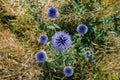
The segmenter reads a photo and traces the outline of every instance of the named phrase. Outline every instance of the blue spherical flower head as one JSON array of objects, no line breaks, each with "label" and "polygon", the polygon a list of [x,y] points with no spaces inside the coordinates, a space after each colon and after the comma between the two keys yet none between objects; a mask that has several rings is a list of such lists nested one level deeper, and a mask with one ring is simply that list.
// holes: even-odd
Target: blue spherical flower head
[{"label": "blue spherical flower head", "polygon": [[43,34],[39,37],[38,41],[42,43],[46,43],[48,40],[48,36],[44,34]]},{"label": "blue spherical flower head", "polygon": [[66,49],[70,46],[71,42],[71,38],[69,34],[63,31],[58,31],[60,32],[56,32],[52,37],[52,43],[53,45],[56,49],[62,51],[60,50],[65,50]]},{"label": "blue spherical flower head", "polygon": [[80,24],[79,26],[78,24],[77,31],[78,33],[83,35],[87,33],[88,31],[88,27],[84,24]]},{"label": "blue spherical flower head", "polygon": [[87,57],[93,57],[93,56],[90,51],[86,51],[85,54]]},{"label": "blue spherical flower head", "polygon": [[65,76],[69,77],[73,75],[74,71],[71,66],[66,66],[63,71],[63,72],[65,75]]},{"label": "blue spherical flower head", "polygon": [[50,7],[49,9],[48,7],[47,13],[48,17],[52,18],[56,18],[58,15],[58,9],[54,7]]},{"label": "blue spherical flower head", "polygon": [[36,53],[35,56],[35,60],[40,63],[42,63],[46,61],[47,59],[47,55],[45,51],[40,51]]}]

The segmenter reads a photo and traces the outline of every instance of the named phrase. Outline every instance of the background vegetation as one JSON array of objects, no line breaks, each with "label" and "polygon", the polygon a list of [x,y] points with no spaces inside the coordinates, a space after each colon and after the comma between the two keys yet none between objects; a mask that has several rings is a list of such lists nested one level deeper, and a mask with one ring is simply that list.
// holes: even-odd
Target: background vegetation
[{"label": "background vegetation", "polygon": [[[0,3],[0,79],[3,80],[62,80],[60,79],[67,80],[119,80],[120,78],[120,4],[120,0],[1,0]],[[55,31],[60,31],[58,30],[63,30],[68,32],[72,37],[72,44],[68,50],[61,52],[54,49],[51,44],[51,37]],[[48,61],[42,64],[39,64],[35,61],[34,56],[37,51],[43,49],[47,52],[49,58]],[[47,9],[51,6],[55,6],[59,11],[59,16],[55,20],[51,20],[46,14]],[[77,34],[76,30],[77,24],[83,23],[87,25],[89,29],[89,33],[84,36]],[[64,65],[73,65],[75,72],[73,76],[69,78],[65,77],[62,72]],[[49,39],[48,43],[44,45],[38,43],[38,37],[43,33],[48,35]],[[84,51],[89,50],[95,55],[95,59],[90,59],[84,56]],[[41,17],[42,21],[37,20]]]}]

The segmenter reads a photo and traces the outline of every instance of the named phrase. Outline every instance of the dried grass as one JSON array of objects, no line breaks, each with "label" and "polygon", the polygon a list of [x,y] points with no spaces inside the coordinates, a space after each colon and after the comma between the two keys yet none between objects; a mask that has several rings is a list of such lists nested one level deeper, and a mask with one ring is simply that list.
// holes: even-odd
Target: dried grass
[{"label": "dried grass", "polygon": [[[34,54],[38,48],[36,44],[37,44],[37,36],[34,35],[36,35],[35,30],[33,30],[29,31],[29,30],[24,33],[26,36],[24,37],[26,38],[21,40],[16,38],[15,34],[14,34],[8,29],[6,25],[2,24],[0,24],[0,80],[16,80],[14,79],[21,80],[33,80],[33,79],[37,80],[40,76],[38,75],[42,73],[40,73],[39,68],[34,59]],[[113,42],[118,46],[116,47],[115,46],[111,47],[114,51],[117,48],[117,53],[111,53],[110,55],[106,55],[103,61],[104,61],[105,59],[106,63],[102,63],[99,65],[104,65],[103,71],[110,73],[115,72],[119,72],[120,70],[120,62],[119,64],[120,58],[120,45],[117,44],[120,44],[120,36],[114,36],[110,35],[109,37],[108,35],[109,40]],[[17,19],[24,19],[24,17],[20,17],[24,15],[25,9],[22,9],[20,4],[19,1],[20,0],[0,0],[0,7],[5,9],[3,10],[8,13],[9,13],[18,17],[19,16],[19,18]],[[47,18],[46,11],[50,6],[54,6],[58,8],[62,5],[65,4],[64,1],[65,0],[46,0],[42,2],[42,6],[43,4],[44,6],[42,13],[40,16],[43,16]],[[111,7],[109,7],[104,14],[107,14],[109,10],[110,11],[112,12],[107,15],[112,14],[114,14],[114,9]],[[104,0],[107,1],[112,4],[112,2],[110,2],[110,0]],[[97,17],[98,15],[100,13],[96,13]],[[27,19],[26,22],[22,22],[26,24],[27,23]],[[111,0],[114,1],[114,2],[117,0]],[[29,24],[27,25],[31,25],[33,24]],[[25,20],[21,20],[23,21]]]},{"label": "dried grass", "polygon": [[[0,21],[0,80],[22,80],[20,79],[25,80],[37,79],[40,71],[37,70],[39,70],[37,65],[34,59],[34,54],[37,48],[36,47],[36,43],[35,45],[31,45],[37,42],[37,40],[35,36],[36,34],[33,29],[29,31],[28,30],[24,32],[25,36],[25,38],[24,39],[20,39],[16,38],[16,35],[12,33],[10,29],[9,28],[10,26],[3,24]],[[8,14],[16,16],[18,20],[22,19],[23,20],[26,22],[20,22],[26,27],[24,27],[25,29],[28,25],[30,27],[35,23],[28,22],[32,24],[29,24],[25,25],[29,19],[21,17],[21,16],[25,15],[25,9],[22,9],[20,3],[19,5],[19,0],[0,0],[0,10],[1,8],[0,14],[1,12],[3,16],[4,15]],[[16,28],[18,26],[17,24]]]},{"label": "dried grass", "polygon": [[0,29],[0,46],[1,44],[0,49],[0,72],[1,70],[0,75],[0,79],[6,79],[4,80],[14,79],[18,79],[22,78],[22,79],[26,78],[24,79],[29,79],[36,78],[39,72],[38,69],[37,64],[35,64],[34,59],[34,53],[30,48],[30,47],[25,48],[27,47],[23,45],[25,44],[23,44],[17,39],[16,39],[15,35],[11,33],[9,29],[3,27],[6,27],[1,25],[0,26],[1,26]]}]

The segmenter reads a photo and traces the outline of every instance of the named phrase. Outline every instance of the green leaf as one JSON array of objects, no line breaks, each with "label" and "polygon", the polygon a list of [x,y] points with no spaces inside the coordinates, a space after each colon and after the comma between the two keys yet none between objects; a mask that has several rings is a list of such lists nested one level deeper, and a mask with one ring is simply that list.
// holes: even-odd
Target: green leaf
[{"label": "green leaf", "polygon": [[33,3],[33,5],[30,5],[30,9],[34,9],[36,7]]},{"label": "green leaf", "polygon": [[53,26],[47,26],[48,29],[55,30],[55,27]]},{"label": "green leaf", "polygon": [[62,29],[56,24],[54,24],[54,27],[57,29]]},{"label": "green leaf", "polygon": [[42,2],[44,0],[38,0],[38,2]]}]

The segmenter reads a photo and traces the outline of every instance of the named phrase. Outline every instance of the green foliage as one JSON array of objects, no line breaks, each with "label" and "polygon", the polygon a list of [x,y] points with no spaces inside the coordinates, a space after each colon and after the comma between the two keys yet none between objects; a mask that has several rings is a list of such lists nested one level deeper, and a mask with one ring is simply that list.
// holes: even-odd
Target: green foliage
[{"label": "green foliage", "polygon": [[[120,28],[119,23],[120,17],[119,12],[113,15],[113,14],[106,16],[104,15],[106,14],[101,14],[100,11],[105,10],[109,7],[109,5],[104,3],[103,5],[102,2],[103,4],[102,0],[88,0],[87,2],[83,2],[79,0],[73,0],[75,1],[68,0],[67,3],[60,7],[60,13],[61,17],[58,18],[53,20],[49,20],[46,25],[46,18],[42,17],[43,22],[38,22],[38,25],[39,31],[47,33],[48,37],[49,37],[49,41],[48,43],[44,45],[44,48],[47,52],[48,58],[47,62],[43,63],[44,64],[39,64],[39,67],[43,69],[42,70],[41,72],[44,74],[41,74],[42,78],[40,76],[40,80],[81,80],[79,79],[85,80],[89,80],[87,79],[94,80],[104,80],[109,79],[109,76],[104,74],[102,71],[101,67],[98,65],[97,65],[101,59],[102,58],[103,58],[105,52],[100,54],[97,53],[101,47],[102,46],[102,49],[104,49],[104,47],[102,45],[107,46],[106,44],[107,42],[106,38],[108,35],[108,31],[114,31],[119,34],[120,32]],[[60,31],[60,30],[68,32],[71,36],[72,40],[72,44],[68,50],[62,51],[61,52],[54,49],[50,41],[52,36],[56,31]],[[29,3],[28,9],[28,13],[31,15],[32,19],[37,19],[42,11],[42,7],[39,7],[38,9],[37,5]],[[76,27],[81,23],[83,23],[87,25],[88,27],[88,33],[84,35],[81,35],[76,32]],[[63,68],[68,65],[73,67],[74,69],[74,75],[71,77],[65,77],[63,73]],[[94,56],[94,58],[89,58],[85,56],[85,51],[88,51],[86,50],[90,50]],[[118,79],[118,76],[114,75],[113,79]],[[96,46],[92,44],[100,45],[99,46],[97,49]],[[10,24],[13,26],[15,26],[14,22]],[[93,4],[98,4],[98,7],[96,8],[97,7]],[[42,2],[42,0],[38,0],[41,2]]]},{"label": "green foliage", "polygon": [[120,33],[120,11],[118,12],[114,15],[113,16],[113,20],[115,27],[114,26],[114,31],[118,33],[119,35]]},{"label": "green foliage", "polygon": [[62,6],[60,10],[60,13],[64,15],[66,15],[74,12],[74,7],[73,3],[69,2],[68,3]]},{"label": "green foliage", "polygon": [[[91,77],[92,76],[94,75],[90,74],[92,73],[90,72],[97,73],[98,69],[97,71],[98,68],[95,61],[95,58],[87,58],[84,53],[85,53],[86,50],[90,48],[82,48],[81,46],[81,51],[78,52],[74,49],[75,45],[72,45],[68,50],[62,51],[61,52],[57,50],[56,51],[50,43],[49,41],[46,45],[45,45],[48,52],[48,61],[42,64],[40,64],[40,66],[43,70],[43,75],[40,76],[44,76],[40,79],[51,79],[56,80],[54,79],[62,80],[60,79],[67,80],[65,79],[70,80],[72,80],[81,79],[79,78],[83,79],[87,79]],[[73,67],[75,71],[75,72],[74,76],[69,78],[64,76],[63,73],[63,69],[65,66],[69,66],[67,65],[72,66],[73,66]]]}]

